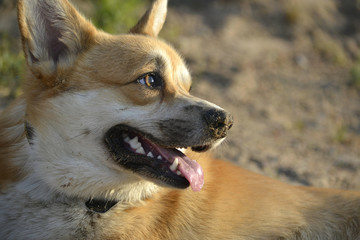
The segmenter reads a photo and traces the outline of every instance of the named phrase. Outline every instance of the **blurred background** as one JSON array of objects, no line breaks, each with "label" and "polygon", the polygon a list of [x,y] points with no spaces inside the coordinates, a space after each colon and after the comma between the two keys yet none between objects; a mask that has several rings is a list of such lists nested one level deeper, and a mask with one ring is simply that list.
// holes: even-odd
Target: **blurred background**
[{"label": "blurred background", "polygon": [[[216,103],[233,113],[236,122],[225,144],[218,148],[215,154],[220,157],[236,163],[247,169],[281,180],[296,184],[360,190],[360,0],[195,0],[169,0],[169,9],[167,21],[160,36],[174,46],[185,58],[193,76],[193,94]],[[20,45],[20,40],[16,19],[15,0],[0,0],[0,109],[4,108],[9,102],[21,94],[21,81],[25,65]],[[144,0],[73,0],[72,2],[98,27],[112,33],[124,33],[135,24],[151,2]]]}]

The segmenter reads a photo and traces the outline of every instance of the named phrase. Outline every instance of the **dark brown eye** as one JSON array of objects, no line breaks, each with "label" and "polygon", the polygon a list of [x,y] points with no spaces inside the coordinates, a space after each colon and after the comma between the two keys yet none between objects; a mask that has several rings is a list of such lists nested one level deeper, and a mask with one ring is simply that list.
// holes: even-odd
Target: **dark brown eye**
[{"label": "dark brown eye", "polygon": [[160,77],[155,74],[151,73],[152,74],[147,74],[138,79],[137,82],[143,85],[144,85],[149,88],[152,89],[160,88],[162,85],[162,79]]}]

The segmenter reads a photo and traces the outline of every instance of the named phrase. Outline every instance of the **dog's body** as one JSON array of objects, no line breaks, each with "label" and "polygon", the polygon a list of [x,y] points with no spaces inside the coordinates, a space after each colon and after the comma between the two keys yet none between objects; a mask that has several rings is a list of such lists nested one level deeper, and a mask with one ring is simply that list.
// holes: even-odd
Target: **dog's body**
[{"label": "dog's body", "polygon": [[241,169],[229,163],[187,150],[188,157],[174,148],[190,147],[195,151],[204,151],[220,143],[225,137],[232,124],[231,115],[215,105],[190,95],[191,78],[183,61],[171,47],[156,38],[164,22],[166,13],[166,1],[156,1],[135,27],[126,35],[114,36],[98,31],[88,22],[65,0],[21,0],[18,6],[20,27],[26,59],[30,70],[23,97],[11,105],[0,117],[0,214],[0,239],[360,239],[360,193],[337,190],[329,190],[291,186]]}]

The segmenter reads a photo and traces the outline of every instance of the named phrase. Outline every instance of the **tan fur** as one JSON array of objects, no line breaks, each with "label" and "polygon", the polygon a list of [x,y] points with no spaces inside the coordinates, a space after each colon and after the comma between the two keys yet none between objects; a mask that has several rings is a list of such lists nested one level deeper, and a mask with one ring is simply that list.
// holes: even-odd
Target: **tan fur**
[{"label": "tan fur", "polygon": [[[26,59],[30,69],[25,88],[25,96],[12,104],[0,116],[0,208],[2,212],[0,218],[0,232],[5,239],[129,239],[341,239],[360,239],[360,192],[294,186],[244,170],[228,162],[212,158],[209,154],[190,152],[187,156],[198,161],[204,169],[205,185],[199,193],[189,189],[182,190],[158,186],[116,165],[102,146],[102,128],[95,128],[104,124],[106,130],[119,120],[115,116],[132,118],[123,120],[134,125],[146,118],[154,120],[164,116],[182,119],[185,114],[195,126],[200,117],[195,112],[182,114],[186,106],[197,106],[218,107],[188,94],[192,80],[180,56],[165,43],[155,38],[164,23],[166,12],[166,1],[158,0],[131,31],[132,34],[113,36],[97,30],[88,22],[65,0],[36,0],[40,5],[47,2],[67,18],[66,24],[60,25],[62,43],[69,50],[57,56],[55,52],[48,55],[37,45],[45,38],[41,34],[44,29],[34,27],[30,8],[35,6],[24,0],[19,2],[19,22]],[[150,72],[161,72],[166,82],[162,91],[154,91],[133,83],[140,76]],[[106,213],[91,212],[83,203],[91,197],[109,197],[121,201]],[[25,120],[35,127],[35,150],[26,140],[24,127]],[[81,142],[89,140],[93,133],[100,146],[86,148]],[[113,182],[124,186],[116,197]],[[137,127],[152,130],[154,126],[140,122]],[[91,153],[106,155],[103,159],[92,159]],[[66,169],[68,159],[77,167]],[[43,169],[54,172],[47,176]],[[117,182],[117,176],[122,176],[123,181]],[[82,170],[73,169],[84,166],[89,167]],[[90,177],[85,174],[95,168]],[[47,154],[52,157],[48,159],[41,159]],[[52,160],[63,154],[64,158]],[[125,113],[128,108],[134,111]]]}]

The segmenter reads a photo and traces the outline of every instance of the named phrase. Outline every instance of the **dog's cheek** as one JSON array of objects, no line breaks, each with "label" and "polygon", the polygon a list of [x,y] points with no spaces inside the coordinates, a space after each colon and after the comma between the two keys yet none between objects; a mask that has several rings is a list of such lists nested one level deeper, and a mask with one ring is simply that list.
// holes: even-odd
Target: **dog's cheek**
[{"label": "dog's cheek", "polygon": [[148,89],[145,87],[139,84],[133,83],[135,84],[130,84],[121,88],[121,93],[118,93],[126,97],[131,104],[134,105],[142,106],[154,103],[154,102],[162,100],[161,99],[161,91],[156,89],[154,90]]}]

